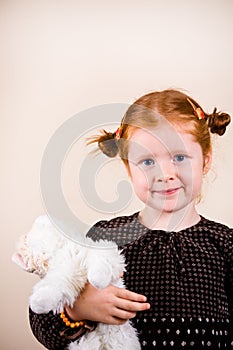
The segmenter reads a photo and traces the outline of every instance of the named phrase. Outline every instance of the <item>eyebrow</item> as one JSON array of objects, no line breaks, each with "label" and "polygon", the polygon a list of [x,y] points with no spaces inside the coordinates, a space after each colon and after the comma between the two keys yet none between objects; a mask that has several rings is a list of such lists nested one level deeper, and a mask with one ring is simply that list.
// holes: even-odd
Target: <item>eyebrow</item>
[{"label": "eyebrow", "polygon": [[176,154],[189,154],[189,151],[186,149],[177,149],[177,150],[170,152],[169,153],[173,155]]}]

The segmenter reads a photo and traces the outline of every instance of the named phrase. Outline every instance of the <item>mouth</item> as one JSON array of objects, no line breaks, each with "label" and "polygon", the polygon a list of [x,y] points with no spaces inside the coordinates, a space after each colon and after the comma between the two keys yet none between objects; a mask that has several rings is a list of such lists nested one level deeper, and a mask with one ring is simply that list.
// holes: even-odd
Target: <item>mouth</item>
[{"label": "mouth", "polygon": [[170,196],[178,193],[181,188],[182,187],[176,187],[178,188],[173,188],[162,190],[154,191],[154,193],[155,193],[162,196]]}]

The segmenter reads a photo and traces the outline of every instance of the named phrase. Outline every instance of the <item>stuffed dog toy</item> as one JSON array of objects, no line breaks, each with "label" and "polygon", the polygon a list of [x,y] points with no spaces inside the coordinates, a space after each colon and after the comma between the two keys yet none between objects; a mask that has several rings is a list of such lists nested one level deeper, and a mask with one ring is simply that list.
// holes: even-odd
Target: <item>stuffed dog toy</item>
[{"label": "stuffed dog toy", "polygon": [[[51,222],[48,217],[44,215],[36,219],[30,231],[19,239],[17,250],[13,255],[12,260],[23,269],[31,273],[37,274],[41,279],[34,287],[31,295],[29,299],[29,303],[32,310],[37,313],[47,313],[51,311],[58,314],[64,310],[64,305],[72,306],[75,300],[88,282],[97,288],[104,288],[111,284],[123,288],[124,286],[121,275],[125,268],[124,258],[118,249],[116,244],[112,242],[102,240],[95,242],[89,238],[84,238],[84,244],[79,244],[67,238],[59,232]],[[67,349],[71,350],[111,350],[115,349],[120,350],[138,350],[141,348],[135,330],[129,320],[125,324],[117,326],[99,323],[94,331],[85,334],[77,341],[72,342]]]}]

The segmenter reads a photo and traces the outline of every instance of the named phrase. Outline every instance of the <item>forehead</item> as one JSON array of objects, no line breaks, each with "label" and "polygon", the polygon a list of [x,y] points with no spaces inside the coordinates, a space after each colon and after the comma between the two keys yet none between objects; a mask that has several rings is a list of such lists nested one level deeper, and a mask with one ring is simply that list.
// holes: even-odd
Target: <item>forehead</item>
[{"label": "forehead", "polygon": [[201,146],[196,142],[191,134],[178,132],[174,127],[170,126],[161,126],[154,129],[136,129],[131,135],[129,142],[128,153],[142,153],[149,152],[151,153],[166,152],[172,153],[180,151],[187,152],[201,151]]}]

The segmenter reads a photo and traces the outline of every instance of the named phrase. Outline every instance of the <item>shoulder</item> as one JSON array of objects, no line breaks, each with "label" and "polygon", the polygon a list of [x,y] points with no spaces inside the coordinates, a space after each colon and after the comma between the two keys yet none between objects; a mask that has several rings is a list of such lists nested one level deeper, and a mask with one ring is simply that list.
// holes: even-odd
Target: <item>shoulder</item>
[{"label": "shoulder", "polygon": [[233,233],[233,228],[231,228],[224,224],[202,217],[201,222],[202,227],[203,225],[203,229],[207,230],[221,236],[222,235],[227,235],[231,236]]},{"label": "shoulder", "polygon": [[103,220],[96,223],[93,227],[97,227],[106,228],[113,227],[118,228],[129,224],[133,222],[135,218],[136,216],[137,218],[138,213],[134,213],[134,214],[126,216],[121,216],[113,218],[109,220]]},{"label": "shoulder", "polygon": [[101,239],[115,241],[118,245],[122,245],[126,244],[128,240],[131,240],[134,233],[135,223],[135,219],[137,220],[138,213],[134,213],[134,214],[126,216],[121,216],[108,220],[104,220],[100,221],[93,225],[87,233],[87,237],[94,239],[92,240],[97,240]]},{"label": "shoulder", "polygon": [[233,249],[233,229],[229,227],[225,224],[210,220],[202,217],[201,223],[201,227],[203,231],[210,240],[217,242],[222,246],[224,247],[225,248],[223,249],[228,251]]}]

